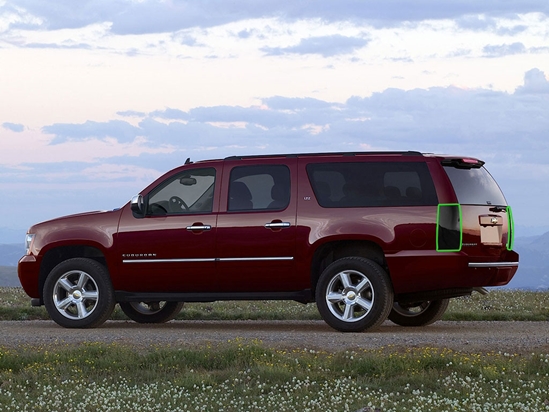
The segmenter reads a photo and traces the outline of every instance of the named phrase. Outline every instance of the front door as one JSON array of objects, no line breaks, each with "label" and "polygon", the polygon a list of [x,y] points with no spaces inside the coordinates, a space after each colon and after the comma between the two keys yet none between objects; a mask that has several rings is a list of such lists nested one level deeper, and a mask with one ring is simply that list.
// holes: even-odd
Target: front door
[{"label": "front door", "polygon": [[145,195],[146,215],[141,218],[135,218],[128,206],[122,215],[119,228],[120,276],[117,277],[119,284],[113,286],[118,290],[137,292],[197,292],[210,291],[214,286],[215,262],[216,206],[213,200],[219,197],[216,181],[216,175],[220,175],[214,167],[206,168],[188,168],[168,177],[148,194]]}]

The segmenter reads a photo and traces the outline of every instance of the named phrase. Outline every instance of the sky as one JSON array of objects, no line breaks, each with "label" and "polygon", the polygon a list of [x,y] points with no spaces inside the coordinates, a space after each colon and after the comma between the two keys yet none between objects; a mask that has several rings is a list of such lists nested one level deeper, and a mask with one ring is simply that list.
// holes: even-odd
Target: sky
[{"label": "sky", "polygon": [[0,192],[2,196],[0,243],[22,242],[27,228],[34,223],[72,213],[119,208],[157,177],[183,163],[188,156],[194,161],[235,155],[304,152],[407,150],[471,156],[482,159],[503,190],[513,210],[519,237],[540,234],[549,230],[549,153],[549,2],[545,0],[416,0],[335,0],[325,1],[249,0],[155,0],[0,0]]}]

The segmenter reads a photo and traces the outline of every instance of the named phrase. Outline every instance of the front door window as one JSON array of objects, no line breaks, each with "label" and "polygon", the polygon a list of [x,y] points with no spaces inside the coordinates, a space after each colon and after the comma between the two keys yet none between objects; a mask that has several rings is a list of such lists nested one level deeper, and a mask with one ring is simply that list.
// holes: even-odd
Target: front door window
[{"label": "front door window", "polygon": [[159,187],[150,195],[148,205],[147,215],[169,215],[191,213],[211,213],[213,206],[213,200],[215,176],[215,168],[206,168],[187,171],[173,177]]}]

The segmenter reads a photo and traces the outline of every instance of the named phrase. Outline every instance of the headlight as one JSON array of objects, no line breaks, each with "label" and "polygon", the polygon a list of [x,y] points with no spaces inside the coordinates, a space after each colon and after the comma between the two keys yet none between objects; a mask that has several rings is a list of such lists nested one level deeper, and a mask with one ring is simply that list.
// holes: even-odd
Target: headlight
[{"label": "headlight", "polygon": [[30,255],[31,253],[31,249],[35,236],[35,234],[27,234],[25,238],[25,243],[26,255]]}]

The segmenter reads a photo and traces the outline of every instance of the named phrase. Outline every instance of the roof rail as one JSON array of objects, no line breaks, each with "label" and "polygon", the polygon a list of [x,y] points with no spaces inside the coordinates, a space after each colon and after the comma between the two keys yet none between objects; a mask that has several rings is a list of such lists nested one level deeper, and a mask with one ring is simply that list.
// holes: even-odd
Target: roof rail
[{"label": "roof rail", "polygon": [[285,154],[274,154],[252,155],[240,155],[230,156],[223,159],[226,160],[231,160],[254,159],[258,158],[281,157],[291,158],[294,157],[321,156],[328,156],[332,155],[339,156],[372,155],[392,155],[415,156],[423,156],[422,152],[414,151],[366,151],[362,152],[329,152],[307,153]]}]

